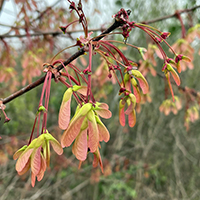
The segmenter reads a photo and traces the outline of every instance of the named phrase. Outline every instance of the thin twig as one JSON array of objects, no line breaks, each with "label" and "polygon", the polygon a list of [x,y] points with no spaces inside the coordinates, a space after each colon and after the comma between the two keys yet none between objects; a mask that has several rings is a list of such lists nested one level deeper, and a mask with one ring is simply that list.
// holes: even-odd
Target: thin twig
[{"label": "thin twig", "polygon": [[[25,93],[38,86],[44,82],[46,75],[42,77],[41,78],[25,87],[6,98],[5,97],[2,101],[3,104],[5,104],[11,101],[19,96],[20,96]],[[106,34],[110,33],[111,32],[117,28],[122,25],[123,22],[122,22],[115,20],[115,22],[106,30],[99,35],[99,37],[95,38],[94,41],[98,41],[102,39],[102,38],[106,36]],[[64,62],[62,63],[66,66],[67,65],[77,58],[85,53],[85,51],[84,47],[83,47]],[[63,69],[63,65],[61,64],[56,68],[58,72],[59,71],[62,69]]]},{"label": "thin twig", "polygon": [[[166,20],[167,19],[172,18],[177,16],[177,10],[174,14],[168,15],[154,19],[146,21],[141,22],[141,23],[148,24],[154,23],[160,21]],[[58,31],[49,31],[47,32],[43,32],[33,33],[29,35],[31,37],[45,35],[51,35],[56,36],[62,34],[62,32]],[[4,34],[5,35],[0,35],[0,38],[14,38],[12,37],[20,38],[27,37],[27,34],[14,35]],[[199,8],[200,8],[200,5],[193,7],[189,9],[179,10],[178,13],[181,14],[194,11],[195,10]],[[4,24],[0,24],[0,26],[4,26],[9,27],[15,29],[24,29],[24,27],[15,27]],[[83,30],[74,30],[72,31],[68,31],[65,33],[70,34],[79,32],[83,32]],[[102,29],[92,29],[88,30],[91,31],[95,32],[98,31],[102,31]],[[42,12],[40,17],[46,12],[49,8],[48,9]],[[38,18],[34,19],[37,20],[37,19]]]},{"label": "thin twig", "polygon": [[[32,37],[41,36],[50,35],[54,36],[63,35],[63,32],[59,31],[47,31],[45,32],[40,32],[30,33],[29,36]],[[0,38],[20,38],[27,37],[27,34],[21,34],[15,35],[3,34],[5,35],[0,35]],[[83,30],[74,30],[72,31],[66,31],[66,34],[69,34],[67,35],[75,33],[84,32]],[[102,28],[100,29],[93,29],[87,30],[90,32],[95,32],[102,31],[106,30]],[[0,24],[1,27],[1,25],[5,26],[7,25]]]},{"label": "thin twig", "polygon": [[[141,23],[148,24],[153,23],[164,20],[178,16],[177,15],[177,10],[174,14],[168,15],[154,19],[146,21],[141,22]],[[193,11],[199,8],[200,8],[200,5],[198,5],[189,9],[179,10],[178,13],[181,14]]]}]

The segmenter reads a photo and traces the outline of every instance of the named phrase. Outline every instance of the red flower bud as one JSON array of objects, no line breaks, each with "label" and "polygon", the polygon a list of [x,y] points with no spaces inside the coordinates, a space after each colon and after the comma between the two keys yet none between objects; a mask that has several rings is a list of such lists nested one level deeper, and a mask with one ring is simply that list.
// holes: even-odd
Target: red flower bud
[{"label": "red flower bud", "polygon": [[162,38],[164,39],[168,38],[171,33],[167,32],[163,32],[161,35]]}]

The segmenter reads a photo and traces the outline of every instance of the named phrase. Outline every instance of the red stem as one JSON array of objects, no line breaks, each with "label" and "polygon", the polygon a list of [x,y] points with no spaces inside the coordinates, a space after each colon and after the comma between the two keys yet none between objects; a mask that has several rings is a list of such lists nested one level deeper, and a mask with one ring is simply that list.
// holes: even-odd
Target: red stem
[{"label": "red stem", "polygon": [[181,24],[182,32],[182,38],[185,38],[186,36],[186,30],[181,16],[178,10],[176,13],[176,17],[177,17]]}]

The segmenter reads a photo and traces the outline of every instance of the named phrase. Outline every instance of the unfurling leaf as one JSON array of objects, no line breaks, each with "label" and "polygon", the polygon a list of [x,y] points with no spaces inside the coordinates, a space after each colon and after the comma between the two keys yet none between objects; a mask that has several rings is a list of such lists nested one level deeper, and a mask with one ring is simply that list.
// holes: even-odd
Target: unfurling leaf
[{"label": "unfurling leaf", "polygon": [[98,116],[95,116],[97,124],[97,125],[99,132],[99,141],[103,141],[104,140],[106,142],[108,142],[110,138],[110,135],[107,129]]},{"label": "unfurling leaf", "polygon": [[137,82],[134,78],[131,78],[131,83],[133,87],[133,91],[136,98],[136,102],[139,103],[141,101],[141,97],[139,89]]},{"label": "unfurling leaf", "polygon": [[130,127],[134,127],[136,123],[136,114],[134,109],[128,116],[128,122]]},{"label": "unfurling leaf", "polygon": [[83,161],[86,159],[87,155],[88,148],[87,141],[87,129],[83,129],[85,130],[82,130],[76,138],[76,139],[73,145],[72,150],[73,154],[75,155],[78,160]]},{"label": "unfurling leaf", "polygon": [[119,103],[119,120],[121,125],[124,126],[125,126],[125,112],[124,114],[125,103],[123,99],[121,99]]},{"label": "unfurling leaf", "polygon": [[112,115],[111,111],[108,110],[103,108],[98,107],[94,109],[97,114],[101,117],[107,119],[109,119]]},{"label": "unfurling leaf", "polygon": [[20,155],[24,152],[27,147],[27,145],[25,145],[16,152],[15,153],[13,156],[13,158],[15,161],[18,157],[19,158]]},{"label": "unfurling leaf", "polygon": [[16,170],[17,172],[21,172],[27,163],[30,158],[31,153],[32,155],[33,149],[34,148],[30,149],[29,149],[23,153],[21,155],[17,161],[16,166]]},{"label": "unfurling leaf", "polygon": [[71,107],[70,109],[71,100],[72,92],[73,94],[72,88],[68,88],[66,92],[64,93],[62,102],[59,113],[59,117],[58,121],[59,127],[63,130],[67,129],[67,128],[69,124],[70,119]]},{"label": "unfurling leaf", "polygon": [[179,87],[180,83],[180,79],[178,75],[171,65],[167,64],[167,69],[170,73],[171,71],[172,76],[174,80]]},{"label": "unfurling leaf", "polygon": [[64,132],[61,139],[61,146],[64,147],[64,146],[67,147],[71,145],[71,144],[75,139],[79,133],[81,129],[83,122],[87,114],[92,108],[92,104],[88,103],[86,104],[85,104],[80,108],[78,108],[74,116],[71,120],[68,127]]},{"label": "unfurling leaf", "polygon": [[36,175],[38,174],[40,170],[41,160],[41,147],[38,148],[33,150],[35,151],[32,152],[31,159],[31,169],[32,173]]},{"label": "unfurling leaf", "polygon": [[140,71],[136,70],[131,70],[131,74],[135,77],[136,77],[143,92],[145,94],[149,92],[149,86],[146,80],[143,75],[142,75]]},{"label": "unfurling leaf", "polygon": [[87,86],[82,86],[74,85],[73,87],[73,91],[75,91],[76,93],[76,91],[85,96],[87,95]]},{"label": "unfurling leaf", "polygon": [[87,116],[88,120],[89,136],[89,140],[88,145],[89,143],[88,147],[89,146],[91,152],[95,152],[97,150],[99,141],[99,131],[98,129],[96,120],[94,112],[92,110],[88,112]]}]

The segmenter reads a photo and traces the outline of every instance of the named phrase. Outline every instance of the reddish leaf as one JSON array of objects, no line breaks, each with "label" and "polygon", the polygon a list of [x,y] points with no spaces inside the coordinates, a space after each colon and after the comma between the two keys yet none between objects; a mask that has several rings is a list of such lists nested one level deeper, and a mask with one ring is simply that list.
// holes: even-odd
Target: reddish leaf
[{"label": "reddish leaf", "polygon": [[50,164],[50,146],[49,141],[45,140],[45,142],[43,148],[43,154],[46,161],[46,164],[48,168]]},{"label": "reddish leaf", "polygon": [[73,154],[75,155],[78,160],[83,161],[86,159],[87,155],[88,148],[87,141],[87,129],[83,130],[82,130],[77,137],[73,145],[72,150]]},{"label": "reddish leaf", "polygon": [[41,153],[41,165],[39,173],[37,175],[37,180],[40,181],[41,181],[44,175],[44,173],[46,170],[46,162],[44,157]]},{"label": "reddish leaf", "polygon": [[109,107],[106,103],[101,103],[97,102],[96,105],[101,108],[106,109],[107,109],[108,111]]},{"label": "reddish leaf", "polygon": [[37,175],[39,173],[41,165],[41,153],[40,155],[41,151],[41,147],[40,147],[36,149],[35,148],[31,156],[31,170],[33,174]]},{"label": "reddish leaf", "polygon": [[33,150],[33,147],[32,149],[28,149],[25,153],[24,151],[23,153],[19,158],[17,161],[16,166],[16,170],[17,172],[21,172],[27,163],[29,159],[31,154],[32,154]]},{"label": "reddish leaf", "polygon": [[119,120],[121,125],[124,126],[125,126],[125,115],[124,111],[125,103],[123,106],[122,101],[124,100],[120,100],[119,107]]},{"label": "reddish leaf", "polygon": [[168,71],[165,75],[167,79],[168,83],[171,93],[173,101],[174,101],[174,95],[173,91],[170,80],[170,73]]},{"label": "reddish leaf", "polygon": [[111,111],[110,111],[106,109],[101,108],[97,108],[95,109],[94,109],[97,114],[103,118],[108,119],[112,116],[112,115]]},{"label": "reddish leaf", "polygon": [[136,123],[136,114],[134,109],[128,116],[128,122],[130,127],[134,127]]},{"label": "reddish leaf", "polygon": [[82,86],[74,85],[73,87],[73,91],[76,91],[85,96],[87,95],[87,86]]},{"label": "reddish leaf", "polygon": [[96,117],[97,126],[99,131],[99,141],[103,141],[104,140],[106,142],[108,142],[110,138],[110,135],[107,129],[102,122],[98,116],[94,116]]},{"label": "reddish leaf", "polygon": [[71,123],[70,123],[68,128],[64,132],[61,139],[61,146],[63,147],[67,147],[71,145],[71,144],[77,136],[79,134],[81,127],[82,124],[85,117],[86,116],[82,116],[80,117]]},{"label": "reddish leaf", "polygon": [[32,172],[31,175],[31,184],[33,188],[35,185],[35,181],[36,177]]},{"label": "reddish leaf", "polygon": [[141,97],[140,92],[138,87],[133,87],[133,91],[136,98],[136,102],[139,103],[140,103],[141,99]]},{"label": "reddish leaf", "polygon": [[131,70],[133,77],[134,75],[137,79],[144,94],[148,93],[149,89],[149,86],[146,80],[143,75],[142,75],[140,71],[136,70]]},{"label": "reddish leaf", "polygon": [[91,112],[88,112],[87,116],[88,120],[89,136],[89,147],[91,152],[95,152],[97,150],[99,141],[99,132],[96,121],[94,112],[93,111],[89,111]]},{"label": "reddish leaf", "polygon": [[68,127],[64,132],[61,139],[61,145],[62,147],[66,146],[66,147],[70,146],[79,133],[84,120],[87,114],[92,107],[92,104],[88,103],[87,103],[77,110]]},{"label": "reddish leaf", "polygon": [[61,155],[63,152],[63,150],[60,144],[51,134],[47,133],[45,134],[46,140],[47,138],[50,142],[55,152],[59,155]]},{"label": "reddish leaf", "polygon": [[178,75],[175,71],[176,70],[171,70],[173,71],[170,71],[174,80],[178,86],[179,86],[181,82],[180,83],[180,79]]},{"label": "reddish leaf", "polygon": [[167,69],[170,73],[171,72],[172,75],[174,80],[179,87],[180,84],[180,79],[178,75],[171,65],[169,64],[167,64]]},{"label": "reddish leaf", "polygon": [[29,170],[31,166],[30,165],[30,159],[29,159],[22,171],[18,172],[19,175],[23,175],[24,174]]},{"label": "reddish leaf", "polygon": [[71,107],[70,109],[71,102],[72,88],[69,88],[65,93],[63,96],[63,98],[59,113],[59,117],[58,121],[59,127],[63,130],[67,129],[68,125],[69,125],[70,119]]},{"label": "reddish leaf", "polygon": [[181,68],[180,61],[179,61],[176,66],[177,68],[177,70],[180,74],[181,72]]},{"label": "reddish leaf", "polygon": [[99,162],[101,169],[102,173],[104,173],[102,159],[101,161],[101,156],[99,150],[99,149],[98,147],[95,153],[92,154],[94,154],[93,167],[97,167]]},{"label": "reddish leaf", "polygon": [[24,152],[27,147],[27,145],[25,145],[16,152],[15,153],[13,156],[13,158],[15,161],[18,157],[19,158],[20,155]]}]

